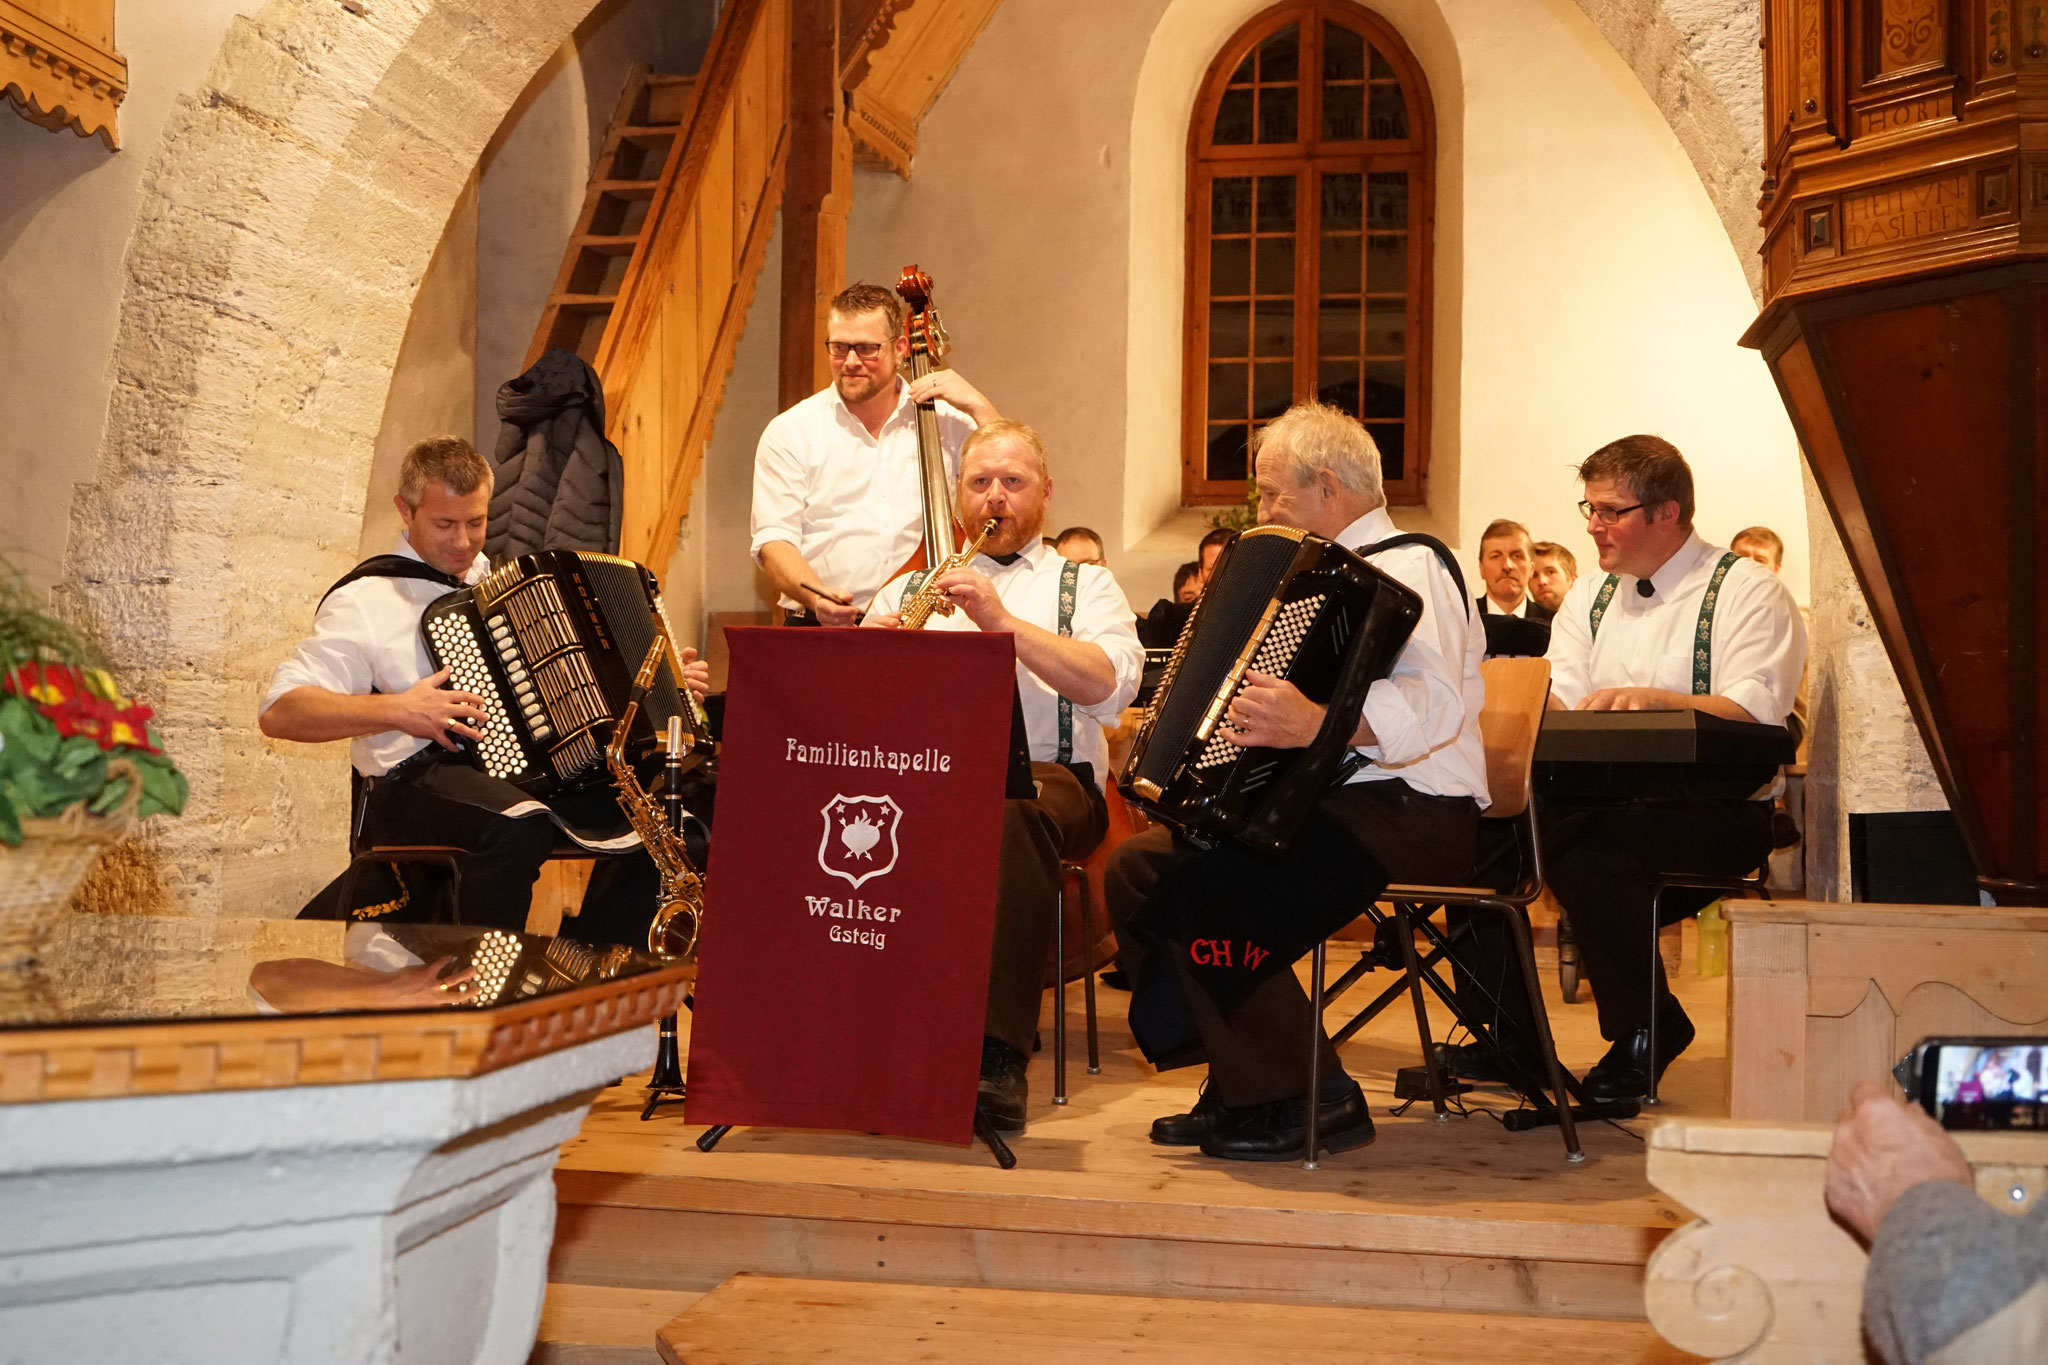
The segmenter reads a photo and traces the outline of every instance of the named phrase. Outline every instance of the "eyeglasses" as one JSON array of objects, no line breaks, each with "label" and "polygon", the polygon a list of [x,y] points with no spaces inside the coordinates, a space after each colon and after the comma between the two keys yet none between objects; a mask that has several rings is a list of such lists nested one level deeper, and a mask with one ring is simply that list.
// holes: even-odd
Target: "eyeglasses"
[{"label": "eyeglasses", "polygon": [[885,343],[870,341],[857,342],[827,341],[826,348],[832,359],[843,360],[850,354],[856,354],[863,360],[873,359],[879,354]]},{"label": "eyeglasses", "polygon": [[1582,499],[1577,505],[1583,517],[1602,526],[1614,526],[1625,514],[1646,507],[1645,502],[1617,508],[1596,506]]}]

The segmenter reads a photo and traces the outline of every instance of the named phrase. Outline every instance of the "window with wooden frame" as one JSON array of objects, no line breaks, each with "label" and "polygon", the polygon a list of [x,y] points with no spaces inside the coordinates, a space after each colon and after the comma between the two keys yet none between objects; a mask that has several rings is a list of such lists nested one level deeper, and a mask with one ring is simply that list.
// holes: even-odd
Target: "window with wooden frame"
[{"label": "window with wooden frame", "polygon": [[1376,437],[1389,503],[1422,503],[1428,466],[1434,158],[1433,106],[1420,67],[1387,22],[1348,0],[1287,0],[1253,19],[1226,44],[1204,81],[1190,133],[1183,482],[1185,504],[1229,504],[1245,497],[1252,433],[1297,401],[1314,398],[1358,416]]}]

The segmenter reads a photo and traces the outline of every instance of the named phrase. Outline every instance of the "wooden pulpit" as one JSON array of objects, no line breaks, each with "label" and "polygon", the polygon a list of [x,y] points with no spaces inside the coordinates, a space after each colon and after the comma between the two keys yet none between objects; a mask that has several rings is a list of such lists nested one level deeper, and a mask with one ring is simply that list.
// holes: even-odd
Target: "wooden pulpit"
[{"label": "wooden pulpit", "polygon": [[2048,904],[2048,862],[2043,861],[2041,636],[2044,610],[2040,509],[2048,425],[2041,366],[2048,357],[2048,18],[2041,7],[1998,0],[1765,0],[1764,310],[1745,338],[1769,363],[1984,886],[2001,904]]}]

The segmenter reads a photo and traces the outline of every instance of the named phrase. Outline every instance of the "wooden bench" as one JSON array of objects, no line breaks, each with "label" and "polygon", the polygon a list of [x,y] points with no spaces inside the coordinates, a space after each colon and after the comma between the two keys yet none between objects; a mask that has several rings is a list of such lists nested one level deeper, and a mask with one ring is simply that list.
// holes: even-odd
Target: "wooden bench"
[{"label": "wooden bench", "polygon": [[2048,909],[1849,904],[1790,901],[1728,901],[1723,905],[1730,931],[1729,1114],[1736,1119],[1833,1122],[1859,1080],[1889,1084],[1889,1069],[1898,1058],[1929,1036],[2013,1036],[2048,1030]]},{"label": "wooden bench", "polygon": [[672,1365],[752,1365],[765,1360],[831,1360],[837,1365],[981,1365],[992,1360],[1047,1365],[1144,1361],[1286,1362],[1290,1365],[1403,1365],[1432,1360],[1571,1360],[1577,1365],[1675,1365],[1693,1359],[1658,1341],[1646,1323],[1309,1306],[734,1275],[658,1331],[661,1359]]},{"label": "wooden bench", "polygon": [[[1822,1191],[1833,1126],[1714,1120],[1661,1122],[1650,1136],[1647,1163],[1649,1181],[1697,1215],[1653,1252],[1646,1271],[1645,1303],[1651,1323],[1670,1342],[1701,1355],[1753,1365],[1863,1365],[1862,1282],[1869,1261],[1863,1247],[1827,1212]],[[2048,1134],[1965,1132],[1954,1134],[1975,1172],[1978,1193],[1995,1207],[2023,1213],[2048,1185]]]}]

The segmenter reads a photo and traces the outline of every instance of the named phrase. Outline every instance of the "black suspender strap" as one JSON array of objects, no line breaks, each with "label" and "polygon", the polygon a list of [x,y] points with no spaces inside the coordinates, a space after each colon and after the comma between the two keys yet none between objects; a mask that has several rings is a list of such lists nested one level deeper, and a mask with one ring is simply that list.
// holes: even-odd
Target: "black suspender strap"
[{"label": "black suspender strap", "polygon": [[360,579],[374,577],[415,579],[439,584],[453,591],[467,586],[461,579],[443,572],[422,561],[395,554],[383,554],[364,560],[333,584],[322,597],[322,603],[337,590]]},{"label": "black suspender strap", "polygon": [[1420,545],[1430,549],[1448,571],[1464,604],[1468,619],[1475,608],[1474,598],[1469,592],[1455,557],[1442,542],[1431,536],[1421,533],[1402,533],[1359,548],[1353,552],[1367,558],[1380,552],[1408,545]]}]

